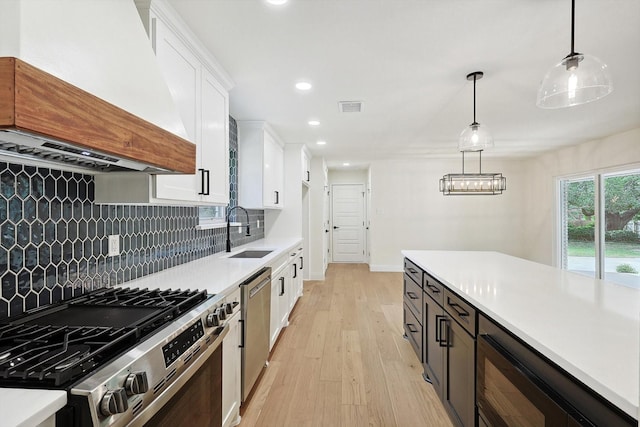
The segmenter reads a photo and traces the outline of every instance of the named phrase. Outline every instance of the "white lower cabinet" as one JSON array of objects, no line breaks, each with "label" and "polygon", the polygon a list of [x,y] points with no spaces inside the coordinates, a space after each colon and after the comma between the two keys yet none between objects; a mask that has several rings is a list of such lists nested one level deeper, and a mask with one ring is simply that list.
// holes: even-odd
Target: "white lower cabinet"
[{"label": "white lower cabinet", "polygon": [[300,268],[303,262],[302,258],[302,247],[297,248],[290,250],[280,257],[275,260],[271,265],[272,270],[271,293],[270,347],[272,349],[279,335],[282,331],[289,323],[289,316],[295,304],[302,293],[302,272]]},{"label": "white lower cabinet", "polygon": [[240,316],[240,311],[237,311],[228,321],[230,328],[228,333],[223,342],[223,367],[222,390],[222,401],[223,427],[228,427],[237,425],[240,421],[241,387],[241,354],[240,341],[241,337]]}]

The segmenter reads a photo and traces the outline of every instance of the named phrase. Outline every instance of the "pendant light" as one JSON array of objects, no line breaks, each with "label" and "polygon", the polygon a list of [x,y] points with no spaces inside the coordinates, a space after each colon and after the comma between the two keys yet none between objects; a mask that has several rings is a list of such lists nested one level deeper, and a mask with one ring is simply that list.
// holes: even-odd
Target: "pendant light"
[{"label": "pendant light", "polygon": [[446,174],[439,182],[440,191],[445,195],[500,195],[506,188],[506,178],[500,173],[482,173],[482,150],[478,150],[479,154],[479,173],[465,173],[464,165],[465,155],[465,151],[462,151],[462,174]]},{"label": "pendant light", "polygon": [[547,73],[539,88],[537,98],[537,106],[546,109],[553,109],[569,107],[586,103],[602,98],[612,92],[613,88],[612,82],[607,65],[603,63],[596,57],[576,52],[574,48],[575,22],[575,0],[572,0],[571,19],[571,52],[551,69]]},{"label": "pendant light", "polygon": [[473,81],[473,122],[462,131],[459,138],[459,151],[478,151],[487,148],[493,147],[494,143],[487,127],[479,124],[476,120],[476,81],[483,77],[484,73],[480,71],[470,73],[466,76],[466,80]]}]

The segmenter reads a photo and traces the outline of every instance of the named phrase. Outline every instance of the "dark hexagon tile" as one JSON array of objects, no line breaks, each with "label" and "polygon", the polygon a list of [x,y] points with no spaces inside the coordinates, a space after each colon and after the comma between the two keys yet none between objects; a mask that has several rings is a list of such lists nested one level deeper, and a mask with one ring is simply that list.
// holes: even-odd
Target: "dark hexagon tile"
[{"label": "dark hexagon tile", "polygon": [[26,173],[22,172],[16,176],[16,194],[23,200],[29,196],[30,192],[30,178]]},{"label": "dark hexagon tile", "polygon": [[49,289],[53,289],[57,284],[57,268],[54,264],[47,266],[45,272],[45,286]]},{"label": "dark hexagon tile", "polygon": [[58,241],[63,242],[67,239],[67,223],[63,221],[61,221],[57,223],[57,228],[56,237]]},{"label": "dark hexagon tile", "polygon": [[3,247],[7,249],[11,249],[15,244],[15,225],[8,222],[4,222],[0,228],[1,235],[0,240]]},{"label": "dark hexagon tile", "polygon": [[68,222],[67,227],[67,236],[69,240],[74,241],[78,238],[78,231],[77,222],[72,220]]},{"label": "dark hexagon tile", "polygon": [[75,240],[73,243],[73,255],[74,259],[78,260],[82,258],[83,256],[89,256],[90,254],[91,253],[85,254],[84,254],[83,247],[83,242],[80,240]]},{"label": "dark hexagon tile", "polygon": [[17,276],[13,273],[9,272],[2,276],[2,296],[5,300],[9,300],[13,298],[13,297],[17,292]]},{"label": "dark hexagon tile", "polygon": [[56,224],[52,221],[47,221],[44,225],[44,237],[46,242],[51,243],[55,240],[56,234]]},{"label": "dark hexagon tile", "polygon": [[22,202],[19,198],[14,196],[9,201],[9,209],[8,216],[10,220],[14,223],[18,223],[23,217]]},{"label": "dark hexagon tile", "polygon": [[19,246],[24,247],[30,242],[30,225],[25,221],[19,221],[16,226],[16,232],[17,242]]},{"label": "dark hexagon tile", "polygon": [[63,261],[68,262],[72,260],[73,258],[73,244],[71,241],[67,240],[62,245],[62,251]]},{"label": "dark hexagon tile", "polygon": [[54,304],[61,301],[63,297],[62,287],[60,286],[55,286],[51,291],[51,303]]},{"label": "dark hexagon tile", "polygon": [[24,266],[24,254],[22,248],[15,247],[10,250],[9,259],[9,264],[10,270],[14,272],[14,273],[18,273]]},{"label": "dark hexagon tile", "polygon": [[68,268],[66,264],[62,263],[57,266],[57,274],[58,284],[64,286],[65,284],[68,280]]},{"label": "dark hexagon tile", "polygon": [[24,311],[24,302],[23,298],[19,296],[15,296],[9,303],[9,316],[12,317],[22,314]]},{"label": "dark hexagon tile", "polygon": [[25,263],[25,267],[30,270],[31,270],[38,265],[38,249],[33,244],[29,244],[24,251]]},{"label": "dark hexagon tile", "polygon": [[26,310],[30,310],[36,308],[37,308],[38,300],[38,295],[34,292],[30,292],[25,296],[24,300],[25,308]]},{"label": "dark hexagon tile", "polygon": [[81,218],[78,222],[78,238],[84,240],[88,238],[87,233],[88,224],[86,220],[82,219]]},{"label": "dark hexagon tile", "polygon": [[77,199],[78,193],[78,182],[73,179],[72,179],[67,182],[67,196],[70,200],[74,200]]},{"label": "dark hexagon tile", "polygon": [[15,195],[16,178],[14,174],[9,170],[4,170],[0,175],[0,193],[7,199]]},{"label": "dark hexagon tile", "polygon": [[23,211],[24,219],[29,222],[33,222],[36,218],[37,214],[36,205],[36,200],[31,197],[27,197],[23,203]]},{"label": "dark hexagon tile", "polygon": [[42,244],[38,249],[38,264],[43,267],[45,267],[51,263],[51,259],[50,248],[48,244]]},{"label": "dark hexagon tile", "polygon": [[93,249],[93,244],[91,240],[89,239],[85,239],[87,240],[83,240],[83,253],[86,254],[92,254]]},{"label": "dark hexagon tile", "polygon": [[67,195],[67,184],[65,180],[63,179],[58,179],[56,182],[56,195],[58,199],[62,200],[66,199]]},{"label": "dark hexagon tile", "polygon": [[74,200],[72,204],[72,211],[73,209],[72,215],[73,219],[77,221],[83,218],[83,205],[81,200]]},{"label": "dark hexagon tile", "polygon": [[18,281],[17,290],[19,295],[26,296],[31,290],[31,276],[30,272],[26,270],[22,270],[18,275]]},{"label": "dark hexagon tile", "polygon": [[49,206],[49,202],[48,200],[43,198],[44,199],[40,199],[37,203],[37,209],[38,219],[43,222],[49,219],[50,217]]},{"label": "dark hexagon tile", "polygon": [[7,202],[4,198],[0,198],[0,223],[6,221],[8,217],[8,211]]},{"label": "dark hexagon tile", "polygon": [[31,225],[31,229],[30,238],[32,243],[36,245],[38,245],[42,243],[44,238],[44,226],[45,225],[40,222],[35,222]]},{"label": "dark hexagon tile", "polygon": [[43,306],[47,305],[51,303],[51,293],[49,289],[45,288],[44,287],[39,294],[38,298],[38,302],[39,306]]},{"label": "dark hexagon tile", "polygon": [[44,195],[46,199],[51,200],[55,198],[56,196],[56,181],[54,177],[49,175],[44,178]]},{"label": "dark hexagon tile", "polygon": [[4,319],[8,317],[9,315],[9,304],[7,301],[0,299],[0,318]]},{"label": "dark hexagon tile", "polygon": [[41,267],[35,267],[31,273],[31,286],[33,290],[37,292],[41,291],[44,287],[45,279],[45,270]]},{"label": "dark hexagon tile", "polygon": [[56,222],[59,221],[62,216],[62,203],[59,199],[55,198],[50,203],[51,219]]},{"label": "dark hexagon tile", "polygon": [[31,175],[30,180],[30,190],[31,196],[38,200],[44,196],[44,181],[41,176],[36,174],[37,175]]},{"label": "dark hexagon tile", "polygon": [[56,241],[51,244],[51,259],[53,264],[58,264],[62,261],[63,253],[62,245],[60,242]]},{"label": "dark hexagon tile", "polygon": [[73,215],[73,206],[71,201],[67,200],[64,200],[62,204],[62,218],[67,221],[71,219]]}]

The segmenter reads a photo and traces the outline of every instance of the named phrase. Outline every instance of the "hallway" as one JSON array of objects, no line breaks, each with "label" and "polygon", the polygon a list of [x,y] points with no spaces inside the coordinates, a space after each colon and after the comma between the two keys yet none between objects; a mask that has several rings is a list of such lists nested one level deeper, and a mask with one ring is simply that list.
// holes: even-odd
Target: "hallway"
[{"label": "hallway", "polygon": [[304,283],[304,292],[290,318],[290,323],[277,342],[268,367],[249,402],[242,408],[242,427],[261,426],[349,426],[452,426],[431,385],[422,380],[422,368],[409,343],[402,336],[402,281],[400,273],[370,273],[366,264],[330,264],[325,281],[308,281]]}]

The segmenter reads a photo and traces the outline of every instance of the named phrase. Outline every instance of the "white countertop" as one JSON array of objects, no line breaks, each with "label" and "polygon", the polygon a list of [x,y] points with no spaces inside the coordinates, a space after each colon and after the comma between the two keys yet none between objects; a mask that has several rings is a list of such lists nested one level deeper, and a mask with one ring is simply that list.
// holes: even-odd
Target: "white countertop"
[{"label": "white countertop", "polygon": [[[298,247],[303,240],[299,238],[283,239],[260,240],[235,248],[230,254],[222,252],[149,275],[138,279],[124,283],[120,286],[156,289],[178,289],[206,290],[208,293],[223,296],[229,293],[245,280],[275,259],[288,251]],[[67,399],[66,392],[58,390],[40,390],[0,388],[0,426],[33,427],[45,421],[66,405]],[[247,249],[274,250],[263,258],[252,259],[228,258],[228,256]]]},{"label": "white countertop", "polygon": [[611,283],[495,252],[433,251],[406,250],[403,254],[490,317],[526,342],[635,419],[639,418],[640,366],[640,290]]},{"label": "white countertop", "polygon": [[44,422],[56,412],[65,406],[67,401],[67,396],[65,391],[0,388],[0,425],[4,426],[19,427],[32,427]]},{"label": "white countertop", "polygon": [[[287,251],[291,250],[302,242],[302,238],[293,238],[289,239],[262,239],[233,249],[231,253],[222,252],[187,263],[150,275],[124,283],[120,286],[156,289],[177,289],[206,290],[209,294],[223,295],[227,294],[252,275]],[[229,256],[247,249],[266,250],[273,250],[273,252],[261,258],[229,258]]]}]

